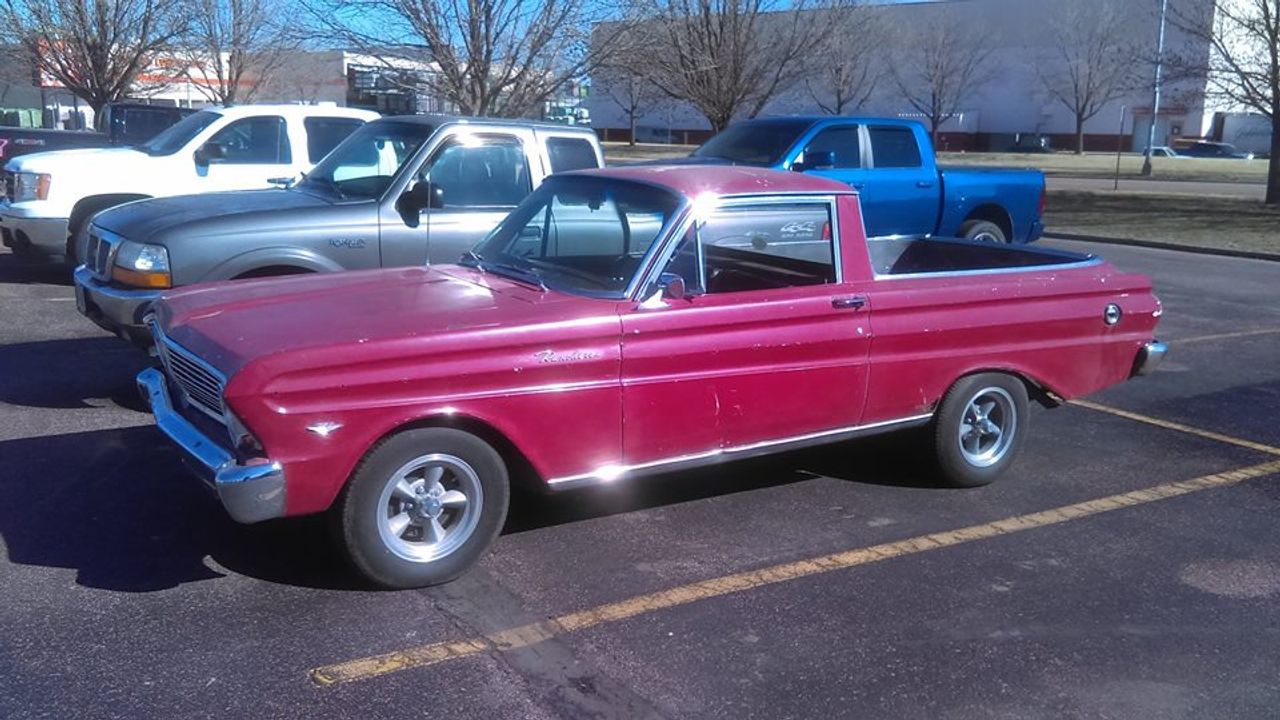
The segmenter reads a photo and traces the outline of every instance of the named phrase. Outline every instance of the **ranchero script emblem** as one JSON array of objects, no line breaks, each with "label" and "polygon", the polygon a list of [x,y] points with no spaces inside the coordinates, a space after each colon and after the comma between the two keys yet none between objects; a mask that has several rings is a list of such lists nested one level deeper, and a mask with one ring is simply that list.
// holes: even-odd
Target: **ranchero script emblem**
[{"label": "ranchero script emblem", "polygon": [[600,353],[591,351],[579,350],[558,353],[555,351],[548,349],[534,353],[539,362],[548,364],[574,362],[593,360],[601,357]]}]

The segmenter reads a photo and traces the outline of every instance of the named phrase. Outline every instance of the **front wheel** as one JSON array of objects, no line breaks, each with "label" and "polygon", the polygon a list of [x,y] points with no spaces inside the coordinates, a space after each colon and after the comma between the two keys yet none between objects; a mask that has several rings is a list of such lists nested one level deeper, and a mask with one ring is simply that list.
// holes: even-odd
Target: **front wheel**
[{"label": "front wheel", "polygon": [[955,384],[943,399],[935,421],[934,436],[935,455],[942,477],[947,483],[957,487],[977,487],[991,483],[1011,465],[1021,448],[1028,426],[1028,397],[1026,387],[1020,379],[1003,373],[984,373],[963,378]]},{"label": "front wheel", "polygon": [[334,508],[337,536],[348,557],[359,572],[377,584],[391,588],[423,587],[453,580],[476,563],[503,527],[509,502],[508,472],[500,455],[488,444],[470,433],[448,428],[426,428],[404,431],[378,444],[356,469]]}]

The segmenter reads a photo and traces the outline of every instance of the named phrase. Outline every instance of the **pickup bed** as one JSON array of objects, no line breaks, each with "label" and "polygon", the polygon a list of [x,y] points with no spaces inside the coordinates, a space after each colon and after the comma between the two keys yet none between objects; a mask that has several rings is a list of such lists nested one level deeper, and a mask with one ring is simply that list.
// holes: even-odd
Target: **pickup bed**
[{"label": "pickup bed", "polygon": [[898,119],[825,116],[765,118],[737,123],[709,140],[684,161],[688,163],[746,165],[798,172],[833,179],[860,191],[868,235],[874,238],[894,235],[956,237],[994,242],[1030,243],[1042,235],[1046,183],[1042,172],[1033,169],[939,168],[928,132],[919,122]]},{"label": "pickup bed", "polygon": [[80,311],[98,325],[138,344],[149,345],[152,339],[143,322],[152,302],[167,288],[212,281],[292,274],[455,262],[551,173],[601,166],[603,157],[595,134],[588,129],[514,120],[471,119],[440,116],[411,116],[379,119],[357,130],[301,181],[290,188],[191,195],[134,202],[98,214],[92,222],[75,280]]},{"label": "pickup bed", "polygon": [[246,105],[226,108],[211,107],[192,114],[135,148],[114,147],[81,149],[25,155],[9,161],[0,175],[6,194],[0,202],[0,232],[4,243],[17,253],[75,265],[76,239],[95,213],[134,200],[199,192],[272,187],[276,183],[288,183],[309,169],[357,127],[380,116],[370,111],[328,106],[288,105]]},{"label": "pickup bed", "polygon": [[857,194],[841,183],[799,174],[747,168],[654,167],[587,171],[550,177],[459,264],[214,284],[174,292],[157,303],[152,327],[164,369],[146,369],[137,379],[162,431],[181,447],[235,520],[247,522],[333,510],[339,541],[357,567],[379,585],[406,587],[448,581],[474,563],[502,527],[513,478],[528,478],[553,490],[627,480],[645,475],[925,425],[941,479],[962,487],[989,483],[1010,466],[1027,436],[1029,400],[1052,405],[1152,371],[1166,350],[1152,335],[1162,310],[1146,277],[1120,272],[1096,257],[967,241],[865,240]]}]

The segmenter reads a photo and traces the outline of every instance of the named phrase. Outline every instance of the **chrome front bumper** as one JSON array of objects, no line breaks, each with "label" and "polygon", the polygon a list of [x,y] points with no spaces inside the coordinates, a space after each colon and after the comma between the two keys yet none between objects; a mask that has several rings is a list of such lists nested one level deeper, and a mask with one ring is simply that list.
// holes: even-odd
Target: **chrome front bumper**
[{"label": "chrome front bumper", "polygon": [[78,310],[101,327],[130,341],[148,345],[151,341],[151,334],[142,319],[151,309],[152,303],[162,295],[163,290],[128,289],[115,287],[98,279],[86,266],[80,265],[74,272]]},{"label": "chrome front bumper", "polygon": [[1132,375],[1136,377],[1148,375],[1155,371],[1164,358],[1168,351],[1167,343],[1156,341],[1146,342],[1140,349],[1135,359]]},{"label": "chrome front bumper", "polygon": [[240,523],[253,523],[283,516],[285,511],[285,478],[283,468],[278,462],[266,461],[259,464],[243,465],[220,444],[211,439],[174,409],[163,372],[150,367],[137,375],[137,385],[143,398],[149,405],[159,427],[185,454],[188,464],[217,495],[230,516]]}]

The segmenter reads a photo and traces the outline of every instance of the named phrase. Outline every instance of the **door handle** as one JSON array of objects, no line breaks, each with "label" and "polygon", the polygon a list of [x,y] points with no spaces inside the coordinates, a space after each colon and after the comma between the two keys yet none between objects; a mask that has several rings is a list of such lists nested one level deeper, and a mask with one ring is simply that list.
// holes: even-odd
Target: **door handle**
[{"label": "door handle", "polygon": [[854,296],[850,297],[833,298],[831,302],[833,308],[838,309],[859,309],[865,306],[867,302],[866,298],[862,296]]},{"label": "door handle", "polygon": [[866,183],[858,182],[849,182],[850,187],[856,190],[862,190]]},{"label": "door handle", "polygon": [[917,181],[916,186],[919,188],[930,188],[935,184],[931,181]]}]

